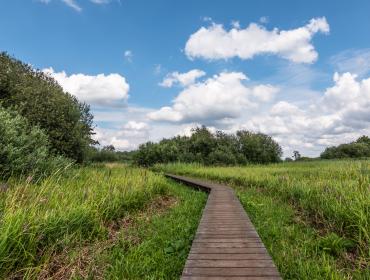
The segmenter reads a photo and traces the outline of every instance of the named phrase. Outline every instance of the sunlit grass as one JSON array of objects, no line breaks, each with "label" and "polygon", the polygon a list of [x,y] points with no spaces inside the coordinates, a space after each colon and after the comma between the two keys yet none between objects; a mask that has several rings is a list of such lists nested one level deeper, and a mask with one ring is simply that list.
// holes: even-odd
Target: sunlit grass
[{"label": "sunlit grass", "polygon": [[43,263],[47,262],[51,255],[57,254],[67,247],[90,241],[106,238],[108,231],[107,226],[110,222],[124,217],[131,213],[144,209],[151,201],[157,197],[169,195],[171,183],[162,176],[147,170],[123,166],[100,166],[71,169],[65,174],[56,174],[36,184],[19,181],[9,182],[8,191],[0,193],[0,279],[10,275],[27,278],[34,278],[42,268]]},{"label": "sunlit grass", "polygon": [[250,214],[264,240],[268,244],[280,270],[287,279],[304,279],[353,278],[365,279],[370,275],[368,270],[370,259],[369,239],[370,226],[370,161],[322,161],[276,164],[260,166],[255,165],[244,167],[206,167],[198,165],[173,164],[156,166],[155,169],[173,173],[204,178],[230,184],[236,187],[238,195],[244,206]]}]

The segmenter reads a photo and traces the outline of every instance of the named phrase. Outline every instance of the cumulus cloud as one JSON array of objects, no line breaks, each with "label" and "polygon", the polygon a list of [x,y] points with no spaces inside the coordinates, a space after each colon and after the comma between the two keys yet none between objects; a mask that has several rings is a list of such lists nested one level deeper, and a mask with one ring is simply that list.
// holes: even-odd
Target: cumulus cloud
[{"label": "cumulus cloud", "polygon": [[230,118],[235,118],[239,117],[242,111],[254,108],[256,107],[257,102],[270,100],[274,94],[279,90],[271,85],[261,85],[248,87],[243,82],[248,79],[242,72],[224,72],[207,79],[203,82],[196,83],[190,85],[180,92],[173,102],[173,106],[162,107],[160,110],[153,112],[148,115],[151,120],[160,121],[178,122],[209,121],[215,121]]},{"label": "cumulus cloud", "polygon": [[304,26],[295,29],[287,30],[280,30],[276,28],[269,31],[263,26],[256,23],[252,23],[242,30],[236,23],[228,32],[221,24],[213,24],[208,27],[202,27],[189,37],[185,47],[185,53],[190,58],[202,58],[211,60],[238,57],[242,59],[250,59],[259,54],[274,54],[297,63],[312,63],[317,60],[318,55],[311,41],[314,35],[319,32],[324,33],[328,33],[330,29],[325,17],[320,18],[313,18]]},{"label": "cumulus cloud", "polygon": [[[174,100],[172,106],[164,107],[159,110],[128,107],[119,112],[108,111],[95,113],[98,124],[109,122],[108,128],[97,128],[97,138],[103,146],[111,144],[122,150],[129,150],[137,148],[139,144],[150,140],[157,141],[165,137],[171,137],[175,135],[191,135],[191,128],[206,123],[212,130],[221,129],[227,132],[234,132],[239,129],[245,129],[269,134],[282,145],[285,156],[290,156],[294,150],[298,150],[305,156],[317,156],[328,146],[352,141],[363,134],[370,134],[370,77],[362,79],[351,73],[333,74],[333,83],[319,94],[316,98],[294,101],[282,98],[284,91],[279,91],[279,99],[273,98],[268,101],[256,97],[255,93],[271,90],[277,92],[279,88],[268,85],[248,85],[253,84],[244,74],[236,72],[225,72],[191,85],[182,90]],[[127,121],[122,124],[122,120]]]},{"label": "cumulus cloud", "polygon": [[132,150],[137,148],[139,144],[149,140],[149,132],[151,128],[148,124],[144,122],[128,121],[126,124],[117,129],[105,128],[96,128],[94,138],[99,142],[101,146],[112,145],[118,150]]},{"label": "cumulus cloud", "polygon": [[163,87],[171,88],[174,84],[178,84],[184,87],[194,83],[197,79],[205,75],[206,74],[205,72],[198,69],[194,69],[185,73],[173,72],[167,75],[159,85]]},{"label": "cumulus cloud", "polygon": [[345,73],[341,74],[335,73],[333,79],[334,85],[326,89],[321,97],[317,100],[301,106],[285,101],[280,101],[273,105],[266,113],[250,117],[234,129],[240,128],[258,131],[272,135],[279,139],[280,143],[291,151],[294,149],[306,149],[310,151],[322,151],[324,146],[335,145],[348,141],[352,141],[362,134],[370,133],[370,78],[359,80],[356,75],[349,73]]},{"label": "cumulus cloud", "polygon": [[67,75],[65,71],[59,72],[55,72],[53,68],[43,69],[43,71],[55,79],[63,88],[67,92],[77,97],[81,101],[85,102],[92,105],[103,106],[120,106],[125,105],[129,96],[128,94],[130,87],[125,78],[119,74],[114,73],[106,75],[102,74],[95,75],[77,74]]}]

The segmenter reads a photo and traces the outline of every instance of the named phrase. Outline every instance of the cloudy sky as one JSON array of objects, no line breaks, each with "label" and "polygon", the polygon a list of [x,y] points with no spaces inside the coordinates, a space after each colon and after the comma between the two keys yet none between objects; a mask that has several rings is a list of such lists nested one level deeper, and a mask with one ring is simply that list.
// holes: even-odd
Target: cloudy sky
[{"label": "cloudy sky", "polygon": [[290,156],[294,149],[307,156],[316,156],[328,146],[351,141],[363,134],[370,135],[370,1],[295,1],[265,1],[131,0],[3,0],[0,4],[0,49],[44,71],[55,78],[65,90],[91,105],[96,125],[96,137],[102,145],[112,144],[119,150],[130,150],[149,140],[157,141],[164,137],[190,133],[191,127],[202,124],[229,132],[244,129],[266,133],[274,137],[283,147],[285,156]]}]

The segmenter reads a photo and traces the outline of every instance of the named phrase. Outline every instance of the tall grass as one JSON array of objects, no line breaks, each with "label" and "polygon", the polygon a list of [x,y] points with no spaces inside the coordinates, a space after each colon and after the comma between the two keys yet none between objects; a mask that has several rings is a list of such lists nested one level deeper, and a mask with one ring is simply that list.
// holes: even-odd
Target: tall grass
[{"label": "tall grass", "polygon": [[109,221],[122,217],[128,213],[143,208],[151,199],[168,191],[168,182],[162,177],[144,169],[123,167],[118,166],[109,168],[102,166],[73,169],[67,174],[60,174],[49,177],[37,184],[17,181],[10,181],[8,190],[0,193],[0,278],[18,271],[20,275],[26,275],[31,271],[37,270],[37,266],[42,264],[43,260],[47,258],[51,252],[56,252],[63,249],[66,244],[77,243],[83,240],[90,240],[107,233],[104,225]]},{"label": "tall grass", "polygon": [[198,165],[178,164],[159,165],[154,169],[177,174],[194,176],[226,183],[236,186],[242,186],[237,190],[241,198],[244,192],[251,189],[269,197],[284,201],[295,210],[296,215],[301,216],[312,228],[325,237],[318,246],[328,250],[336,251],[334,247],[343,247],[351,256],[346,265],[359,270],[368,269],[370,262],[370,160],[361,161],[320,161],[263,165],[254,165],[243,167],[206,167]]}]

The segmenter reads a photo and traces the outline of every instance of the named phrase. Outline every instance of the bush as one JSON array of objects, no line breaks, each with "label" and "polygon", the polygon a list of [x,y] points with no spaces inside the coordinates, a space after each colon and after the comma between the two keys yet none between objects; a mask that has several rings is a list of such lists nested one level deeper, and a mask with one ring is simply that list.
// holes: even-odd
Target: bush
[{"label": "bush", "polygon": [[45,132],[49,139],[50,143],[50,151],[55,154],[62,155],[80,162],[84,160],[88,146],[95,142],[91,139],[92,131],[92,117],[89,106],[83,103],[79,103],[77,99],[68,93],[65,93],[55,80],[42,72],[34,69],[29,65],[23,63],[9,56],[5,53],[0,53],[0,101],[3,107],[17,111],[20,115],[27,119],[28,123],[32,126],[38,126]]},{"label": "bush", "polygon": [[70,162],[61,157],[50,156],[49,151],[49,142],[47,136],[40,128],[29,126],[27,120],[15,112],[5,109],[0,106],[0,178],[7,178],[13,175],[17,176],[22,175],[37,175],[39,176],[47,174],[56,169],[66,165]]}]

